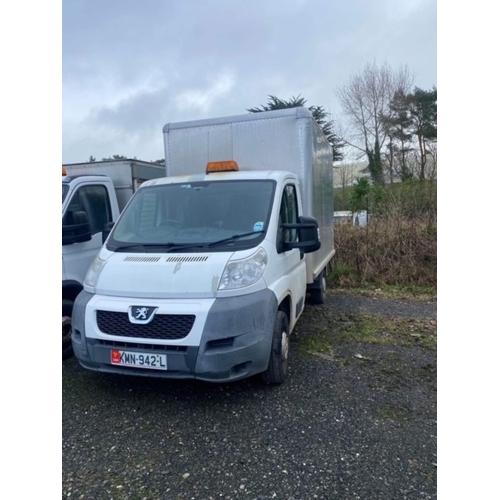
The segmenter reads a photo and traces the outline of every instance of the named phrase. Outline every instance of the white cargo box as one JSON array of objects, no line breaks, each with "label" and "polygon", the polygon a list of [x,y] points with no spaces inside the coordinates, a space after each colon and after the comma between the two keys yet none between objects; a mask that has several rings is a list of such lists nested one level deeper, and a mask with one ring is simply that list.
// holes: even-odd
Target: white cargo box
[{"label": "white cargo box", "polygon": [[111,179],[115,188],[118,204],[121,211],[142,182],[156,178],[165,177],[165,168],[161,165],[133,159],[126,159],[122,160],[110,160],[91,162],[67,164],[63,165],[68,176],[87,175],[106,175]]},{"label": "white cargo box", "polygon": [[298,107],[280,110],[201,120],[165,124],[163,129],[164,137],[166,172],[167,176],[204,174],[207,162],[212,161],[235,160],[238,164],[241,171],[282,170],[294,173],[300,178],[304,215],[313,217],[318,221],[322,246],[320,250],[306,255],[308,272],[308,283],[315,279],[332,258],[334,253],[333,228],[333,166],[332,149],[322,131],[307,108]]}]

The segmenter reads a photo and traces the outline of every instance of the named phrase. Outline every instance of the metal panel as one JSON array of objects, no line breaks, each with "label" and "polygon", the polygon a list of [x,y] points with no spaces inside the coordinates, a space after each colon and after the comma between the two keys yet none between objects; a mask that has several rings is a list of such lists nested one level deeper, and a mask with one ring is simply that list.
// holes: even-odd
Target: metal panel
[{"label": "metal panel", "polygon": [[289,171],[299,176],[304,215],[316,218],[319,224],[322,246],[320,250],[307,256],[308,282],[313,280],[333,256],[333,166],[331,146],[308,110],[304,108],[290,108],[280,110],[202,120],[166,124],[163,128],[167,176],[203,174],[208,161],[227,160],[235,160],[242,171],[272,170]]},{"label": "metal panel", "polygon": [[311,124],[311,148],[307,150],[311,152],[311,167],[309,171],[312,177],[312,192],[308,199],[308,208],[318,222],[322,245],[319,251],[306,255],[308,282],[313,281],[332,258],[334,253],[333,204],[333,164],[331,147],[320,128],[313,120]]}]

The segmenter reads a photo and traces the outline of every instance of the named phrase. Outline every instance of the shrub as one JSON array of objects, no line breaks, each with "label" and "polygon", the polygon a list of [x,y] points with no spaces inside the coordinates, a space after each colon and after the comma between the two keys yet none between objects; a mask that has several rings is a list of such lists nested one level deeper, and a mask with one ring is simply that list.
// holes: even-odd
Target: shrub
[{"label": "shrub", "polygon": [[437,200],[435,183],[417,182],[406,183],[367,193],[363,190],[363,198],[370,200],[371,206],[369,222],[366,227],[357,227],[347,223],[335,225],[334,236],[336,252],[334,260],[334,271],[331,278],[334,284],[341,286],[386,285],[403,285],[436,286],[437,282]]},{"label": "shrub", "polygon": [[366,227],[357,227],[347,223],[336,225],[334,234],[336,251],[334,266],[338,270],[333,276],[334,281],[343,286],[349,285],[358,286],[367,284],[436,285],[437,275],[437,252],[436,229],[428,224],[428,220],[389,215],[372,217]]}]

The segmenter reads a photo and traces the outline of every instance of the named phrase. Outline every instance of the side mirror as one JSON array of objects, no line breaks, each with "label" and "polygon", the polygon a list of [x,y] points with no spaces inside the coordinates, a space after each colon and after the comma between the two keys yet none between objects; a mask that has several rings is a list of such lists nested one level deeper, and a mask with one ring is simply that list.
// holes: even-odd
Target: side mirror
[{"label": "side mirror", "polygon": [[81,242],[90,241],[92,237],[90,224],[86,212],[82,211],[77,211],[72,214],[72,224],[63,224],[62,229],[62,245],[68,245]]},{"label": "side mirror", "polygon": [[291,249],[298,248],[304,253],[310,253],[316,251],[322,246],[319,237],[319,230],[317,220],[311,217],[300,216],[298,223],[292,223],[282,224],[283,229],[298,229],[298,241],[290,242],[283,242],[283,250],[287,251]]},{"label": "side mirror", "polygon": [[114,226],[115,222],[112,221],[105,224],[102,233],[102,243],[104,244],[111,231]]}]

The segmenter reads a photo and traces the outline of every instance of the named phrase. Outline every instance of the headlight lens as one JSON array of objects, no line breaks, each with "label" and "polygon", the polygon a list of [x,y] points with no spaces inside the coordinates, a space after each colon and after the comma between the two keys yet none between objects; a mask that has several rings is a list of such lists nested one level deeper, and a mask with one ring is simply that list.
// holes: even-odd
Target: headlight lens
[{"label": "headlight lens", "polygon": [[106,262],[97,256],[96,257],[90,266],[85,277],[84,286],[94,289],[98,281],[100,275],[103,269]]},{"label": "headlight lens", "polygon": [[264,271],[268,261],[267,254],[263,248],[259,248],[259,250],[251,256],[245,259],[239,260],[229,261],[224,270],[219,286],[219,290],[223,290],[236,289],[252,285],[260,279]]}]

